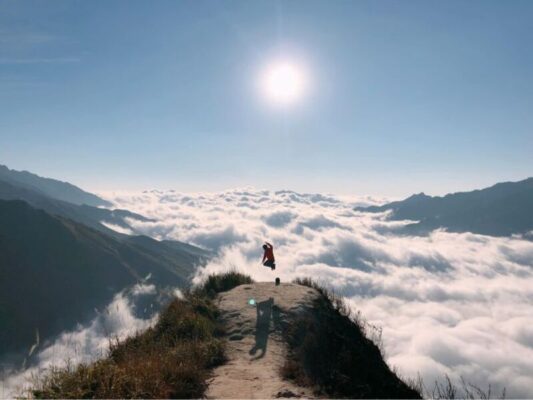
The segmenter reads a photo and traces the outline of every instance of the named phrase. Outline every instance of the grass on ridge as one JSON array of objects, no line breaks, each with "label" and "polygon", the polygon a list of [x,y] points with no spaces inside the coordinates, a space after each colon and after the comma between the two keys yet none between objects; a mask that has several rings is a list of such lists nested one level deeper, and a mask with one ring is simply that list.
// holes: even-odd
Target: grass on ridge
[{"label": "grass on ridge", "polygon": [[290,322],[284,333],[289,346],[289,355],[282,369],[282,374],[285,378],[290,379],[303,386],[313,386],[318,388],[319,394],[334,398],[421,398],[421,394],[414,388],[404,382],[387,366],[377,345],[365,336],[366,327],[359,315],[352,315],[349,308],[342,299],[307,277],[306,279],[296,279],[294,283],[314,288],[322,295],[314,302],[313,313],[301,314]]},{"label": "grass on ridge", "polygon": [[36,398],[202,398],[206,390],[210,369],[225,362],[224,343],[221,338],[223,331],[217,320],[219,312],[213,300],[217,293],[229,290],[243,283],[252,283],[250,277],[234,272],[229,272],[224,274],[209,276],[204,283],[192,290],[186,291],[182,299],[175,298],[161,313],[155,326],[121,341],[111,341],[108,357],[92,363],[51,369],[37,379],[30,394]]},{"label": "grass on ridge", "polygon": [[234,271],[230,271],[222,274],[210,274],[201,285],[194,290],[196,293],[204,295],[210,298],[214,298],[218,293],[228,291],[239,285],[246,284],[250,284],[254,282],[250,276]]}]

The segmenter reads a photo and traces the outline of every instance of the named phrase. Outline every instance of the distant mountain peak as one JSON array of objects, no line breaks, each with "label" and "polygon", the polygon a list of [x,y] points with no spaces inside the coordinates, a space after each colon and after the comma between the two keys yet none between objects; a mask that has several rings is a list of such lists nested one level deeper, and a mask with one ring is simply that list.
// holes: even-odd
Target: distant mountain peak
[{"label": "distant mountain peak", "polygon": [[486,188],[467,192],[451,193],[441,197],[426,195],[422,192],[411,196],[401,201],[397,201],[380,206],[362,207],[356,208],[357,211],[376,212],[392,211],[390,218],[397,220],[405,220],[420,221],[404,227],[407,233],[426,233],[438,228],[444,228],[453,232],[470,232],[498,236],[506,236],[514,234],[525,234],[533,230],[533,177],[516,182],[502,182]]},{"label": "distant mountain peak", "polygon": [[425,192],[419,192],[421,193],[411,195],[411,196],[404,200],[407,201],[413,199],[423,199],[430,198],[433,196],[429,196],[424,193]]},{"label": "distant mountain peak", "polygon": [[47,196],[74,204],[81,205],[85,204],[91,206],[98,207],[102,206],[109,207],[113,205],[111,203],[93,194],[85,191],[76,186],[69,183],[54,179],[42,177],[33,173],[24,170],[22,171],[13,170],[4,165],[0,165],[0,179],[12,184],[24,187],[31,190],[37,191]]}]

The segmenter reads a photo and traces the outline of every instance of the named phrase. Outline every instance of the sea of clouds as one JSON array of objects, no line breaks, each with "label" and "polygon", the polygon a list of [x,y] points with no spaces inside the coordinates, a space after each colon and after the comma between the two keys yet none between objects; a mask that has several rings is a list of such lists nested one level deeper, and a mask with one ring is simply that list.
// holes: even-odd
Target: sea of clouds
[{"label": "sea of clouds", "polygon": [[135,285],[116,294],[108,306],[101,310],[94,309],[96,315],[94,319],[87,323],[78,325],[75,330],[62,333],[50,343],[41,343],[37,333],[36,342],[29,351],[28,355],[22,366],[6,364],[0,374],[0,398],[14,398],[27,393],[26,390],[32,386],[36,379],[43,375],[50,367],[59,367],[74,366],[80,363],[93,361],[106,355],[109,348],[110,340],[122,339],[144,330],[155,323],[157,319],[157,313],[153,306],[157,304],[158,294],[155,285],[143,283]]},{"label": "sea of clouds", "polygon": [[[383,199],[341,197],[317,194],[302,194],[290,191],[264,191],[247,188],[216,193],[185,193],[156,191],[114,196],[115,205],[158,220],[150,223],[130,221],[136,230],[159,239],[174,239],[191,243],[217,252],[218,256],[197,274],[197,282],[206,274],[235,268],[260,281],[273,281],[276,275],[286,282],[296,277],[310,276],[342,294],[353,309],[360,311],[369,323],[382,327],[385,359],[404,376],[414,378],[420,373],[427,385],[447,374],[454,380],[464,379],[486,389],[489,383],[496,392],[506,386],[508,397],[533,397],[533,243],[518,237],[499,238],[467,233],[436,231],[425,237],[402,236],[399,232],[408,221],[389,221],[386,214],[354,212],[354,206],[382,203]],[[277,266],[275,273],[260,265],[264,240],[274,243]]]},{"label": "sea of clouds", "polygon": [[[270,191],[247,188],[215,193],[179,193],[175,191],[150,191],[109,196],[115,205],[153,218],[156,222],[128,221],[135,231],[160,239],[173,239],[191,243],[216,252],[216,257],[197,273],[194,281],[199,282],[206,274],[234,269],[247,273],[259,281],[273,281],[277,275],[286,282],[298,277],[311,277],[343,295],[354,311],[359,311],[370,324],[381,327],[385,359],[404,377],[415,378],[420,374],[428,387],[446,374],[458,382],[461,377],[485,389],[490,383],[494,394],[506,386],[507,397],[533,397],[533,242],[517,237],[499,238],[467,233],[460,234],[437,231],[425,237],[405,236],[400,234],[402,227],[410,221],[389,221],[386,214],[355,212],[353,207],[381,203],[385,200],[367,197],[352,198],[318,194],[302,194],[290,191]],[[104,348],[106,338],[118,331],[122,336],[153,323],[153,318],[148,320],[135,317],[127,298],[119,293],[108,310],[122,303],[120,323],[104,332],[100,318],[77,330],[76,345],[84,344],[77,357],[83,360]],[[68,351],[62,338],[38,355],[43,358],[41,365],[48,365]],[[262,245],[265,239],[274,245],[277,265],[275,273],[261,265]],[[45,355],[56,351],[56,357]]]}]

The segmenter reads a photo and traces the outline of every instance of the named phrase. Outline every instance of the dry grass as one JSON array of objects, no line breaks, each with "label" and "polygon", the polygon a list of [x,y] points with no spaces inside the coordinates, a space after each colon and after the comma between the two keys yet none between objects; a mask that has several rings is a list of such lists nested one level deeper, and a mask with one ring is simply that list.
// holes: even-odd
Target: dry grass
[{"label": "dry grass", "polygon": [[218,292],[228,290],[242,283],[250,283],[251,278],[231,272],[226,274],[209,277],[204,284],[191,291],[187,291],[183,299],[174,299],[160,315],[156,325],[123,341],[112,341],[107,358],[92,363],[62,368],[53,368],[36,382],[31,393],[36,398],[201,398],[205,392],[210,369],[225,362],[224,343],[221,339],[223,332],[217,321],[219,311],[212,300]]},{"label": "dry grass", "polygon": [[[417,380],[401,379],[396,371],[389,369],[383,360],[382,330],[366,322],[359,312],[353,313],[339,296],[309,278],[295,279],[294,283],[314,288],[321,293],[322,297],[315,305],[317,312],[314,316],[303,316],[291,323],[286,332],[290,347],[290,355],[282,369],[282,373],[287,379],[291,379],[304,386],[317,386],[320,391],[329,397],[370,398],[424,398],[441,400],[462,399],[473,400],[477,399],[488,400],[495,398],[491,386],[485,390],[461,378],[460,382],[454,382],[446,374],[441,381],[435,381],[433,386],[427,387],[419,375]],[[496,398],[505,399],[505,388]]]},{"label": "dry grass", "polygon": [[253,283],[253,280],[248,276],[236,271],[231,271],[226,273],[209,275],[205,281],[199,287],[195,289],[195,293],[203,295],[210,298],[214,298],[217,293],[228,291],[239,285]]},{"label": "dry grass", "polygon": [[386,364],[378,347],[364,334],[368,327],[359,314],[352,314],[349,308],[340,297],[309,279],[299,279],[293,282],[311,287],[323,294],[315,301],[313,313],[303,314],[290,322],[285,332],[290,351],[289,357],[282,369],[283,376],[305,386],[315,386],[320,394],[336,398],[421,398],[421,394],[401,380]]},{"label": "dry grass", "polygon": [[429,389],[425,386],[421,378],[419,378],[418,386],[420,387],[422,392],[425,393],[425,397],[437,400],[450,400],[454,399],[477,400],[488,400],[495,398],[503,400],[506,396],[506,392],[505,387],[497,397],[495,397],[490,384],[488,386],[486,390],[483,389],[478,386],[464,380],[462,377],[459,383],[453,382],[449,376],[445,375],[443,381],[435,381],[433,388]]}]

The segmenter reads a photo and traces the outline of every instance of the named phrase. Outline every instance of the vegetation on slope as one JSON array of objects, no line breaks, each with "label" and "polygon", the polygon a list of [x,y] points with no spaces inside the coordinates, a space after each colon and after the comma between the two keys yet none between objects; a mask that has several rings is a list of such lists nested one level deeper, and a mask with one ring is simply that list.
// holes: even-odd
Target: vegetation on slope
[{"label": "vegetation on slope", "polygon": [[421,398],[421,394],[415,389],[403,382],[386,364],[379,349],[365,334],[365,328],[359,319],[351,317],[350,311],[342,300],[309,279],[297,279],[295,283],[315,288],[322,294],[315,302],[313,313],[304,313],[293,319],[285,329],[285,333],[289,346],[289,355],[282,371],[283,376],[305,386],[315,386],[322,395],[334,398]]},{"label": "vegetation on slope", "polygon": [[76,367],[56,368],[51,370],[37,381],[32,391],[33,396],[37,398],[199,398],[203,396],[207,386],[206,382],[210,369],[224,362],[224,343],[221,338],[223,330],[217,321],[218,310],[213,301],[217,293],[228,290],[241,284],[253,282],[249,277],[237,273],[232,272],[221,275],[211,276],[199,287],[186,293],[183,298],[173,300],[161,314],[155,326],[123,341],[112,343],[107,358],[88,364],[83,364]]},{"label": "vegetation on slope", "polygon": [[168,286],[186,287],[197,263],[201,263],[201,257],[195,255],[187,248],[171,248],[169,242],[158,242],[149,238],[136,237],[120,240],[78,223],[34,208],[22,201],[0,201],[0,356],[17,353],[22,362],[22,352],[27,351],[34,342],[36,328],[43,343],[63,331],[73,329],[78,322],[83,322],[94,316],[94,308],[100,309],[109,304],[115,294],[150,275],[150,282],[161,288]]},{"label": "vegetation on slope", "polygon": [[[161,314],[156,325],[123,341],[112,341],[107,357],[93,363],[61,368],[53,368],[37,380],[30,394],[36,398],[200,398],[205,396],[210,370],[225,361],[224,331],[218,320],[219,311],[213,301],[218,293],[230,290],[238,285],[253,283],[250,277],[234,272],[220,275],[211,275],[198,287],[185,293],[183,298],[173,300]],[[358,316],[354,316],[342,300],[310,279],[301,279],[294,282],[317,289],[322,295],[314,303],[313,312],[300,314],[283,325],[283,333],[289,345],[289,354],[281,372],[284,378],[292,380],[302,386],[315,387],[317,397],[342,398],[421,398],[421,391],[427,392],[429,398],[456,399],[461,391],[449,379],[443,384],[436,383],[433,391],[426,389],[422,382],[407,385],[387,366],[379,349],[368,337],[367,327]],[[463,382],[464,399],[491,398],[490,387],[488,393]]]},{"label": "vegetation on slope", "polygon": [[285,327],[284,332],[289,345],[289,355],[282,369],[282,373],[286,379],[291,379],[304,386],[315,386],[319,395],[336,398],[425,398],[446,400],[451,399],[480,399],[489,400],[493,398],[505,399],[506,392],[504,387],[499,395],[493,391],[490,385],[485,390],[461,378],[460,382],[453,382],[447,374],[440,380],[427,387],[419,375],[418,380],[404,382],[386,365],[381,350],[381,330],[366,323],[358,313],[354,315],[341,298],[309,279],[296,279],[295,283],[314,288],[323,295],[315,301],[313,314],[301,315],[292,321]]}]

